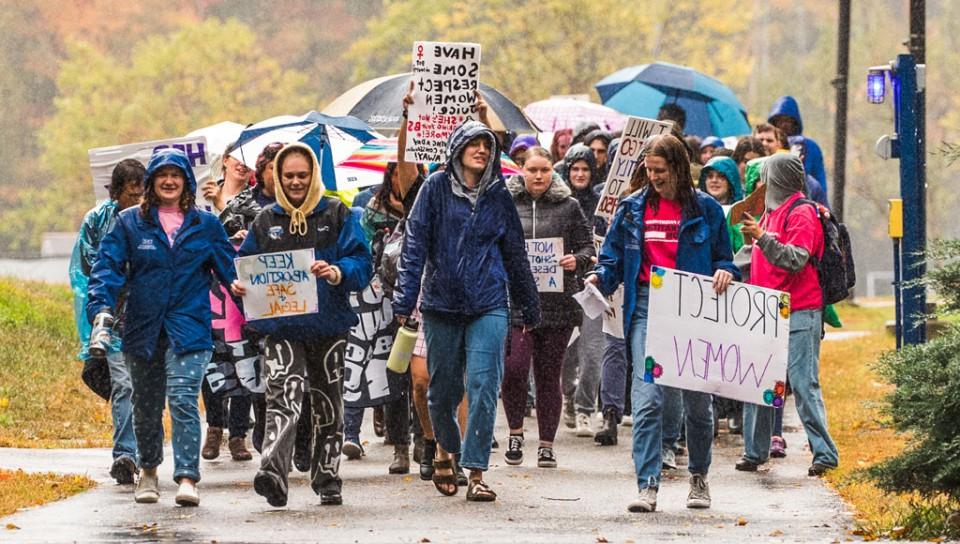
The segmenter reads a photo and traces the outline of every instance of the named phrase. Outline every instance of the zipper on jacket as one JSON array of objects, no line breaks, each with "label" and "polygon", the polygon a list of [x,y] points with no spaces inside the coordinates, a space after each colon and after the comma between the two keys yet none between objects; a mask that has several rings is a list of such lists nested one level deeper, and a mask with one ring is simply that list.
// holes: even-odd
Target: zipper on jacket
[{"label": "zipper on jacket", "polygon": [[532,222],[533,226],[533,230],[532,237],[535,238],[537,237],[536,233],[537,203],[537,199],[532,199],[532,206],[533,218]]}]

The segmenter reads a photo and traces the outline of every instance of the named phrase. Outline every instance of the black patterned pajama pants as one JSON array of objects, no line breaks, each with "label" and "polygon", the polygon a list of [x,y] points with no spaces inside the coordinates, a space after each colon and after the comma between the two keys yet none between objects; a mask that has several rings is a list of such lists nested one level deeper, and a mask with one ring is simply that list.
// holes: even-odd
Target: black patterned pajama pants
[{"label": "black patterned pajama pants", "polygon": [[281,485],[284,493],[288,493],[288,475],[293,455],[298,422],[304,402],[304,393],[309,390],[312,422],[311,486],[317,495],[324,491],[341,491],[342,483],[339,474],[339,464],[343,439],[343,403],[342,396],[346,335],[335,337],[319,337],[310,341],[284,340],[268,336],[265,341],[266,409],[266,421],[260,470],[273,476]]}]

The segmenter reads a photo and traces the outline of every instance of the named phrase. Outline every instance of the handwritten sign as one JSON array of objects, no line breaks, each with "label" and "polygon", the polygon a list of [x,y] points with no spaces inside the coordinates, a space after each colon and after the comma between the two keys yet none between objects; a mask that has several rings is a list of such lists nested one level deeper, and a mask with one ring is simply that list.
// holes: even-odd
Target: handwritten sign
[{"label": "handwritten sign", "polygon": [[248,321],[314,313],[318,313],[318,301],[316,287],[317,278],[310,273],[310,268],[314,261],[314,253],[312,249],[297,250],[264,254],[235,258],[238,279],[246,285],[246,293],[243,298],[245,316]]},{"label": "handwritten sign", "polygon": [[537,238],[525,240],[527,254],[532,274],[536,283],[538,292],[563,292],[563,270],[558,263],[563,254],[563,240],[560,236],[553,238]]},{"label": "handwritten sign", "polygon": [[408,109],[407,143],[405,150],[405,160],[412,162],[445,162],[446,146],[449,135],[463,122],[477,119],[475,92],[478,88],[481,51],[480,45],[475,43],[415,42],[413,46],[412,67],[414,86],[414,102]]},{"label": "handwritten sign", "polygon": [[151,157],[156,150],[173,147],[185,152],[192,167],[197,183],[196,204],[208,210],[212,209],[210,203],[201,195],[200,188],[204,182],[211,179],[211,154],[205,136],[193,136],[134,143],[90,149],[88,155],[93,181],[94,194],[98,203],[109,198],[108,188],[111,182],[113,169],[124,159],[136,159],[146,167]]},{"label": "handwritten sign", "polygon": [[713,291],[712,278],[671,269],[652,267],[645,358],[633,364],[644,364],[645,381],[689,390],[706,392],[733,399],[765,406],[782,407],[784,399],[790,324],[790,299],[788,293],[735,282],[720,296]]},{"label": "handwritten sign", "polygon": [[639,163],[644,141],[653,136],[667,133],[671,130],[672,122],[668,121],[659,121],[643,118],[630,116],[623,131],[617,152],[611,163],[610,169],[594,215],[604,218],[609,221],[613,216],[620,196],[629,184],[632,177]]}]

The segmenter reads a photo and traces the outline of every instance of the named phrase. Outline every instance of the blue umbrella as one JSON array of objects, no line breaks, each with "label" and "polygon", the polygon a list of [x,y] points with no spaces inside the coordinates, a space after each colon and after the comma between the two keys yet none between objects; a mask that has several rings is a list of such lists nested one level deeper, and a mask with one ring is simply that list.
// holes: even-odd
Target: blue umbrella
[{"label": "blue umbrella", "polygon": [[712,135],[722,137],[749,134],[750,128],[745,109],[733,92],[721,82],[687,67],[661,62],[656,62],[622,69],[604,78],[595,85],[604,105],[628,115],[655,118],[661,106],[672,102],[683,108],[686,114],[685,133],[704,137]]},{"label": "blue umbrella", "polygon": [[246,127],[237,139],[236,149],[231,153],[252,168],[262,148],[274,141],[286,142],[299,141],[312,148],[320,164],[320,175],[325,187],[330,190],[337,190],[335,165],[365,143],[379,136],[367,124],[354,117],[349,116],[337,117],[312,111],[300,116],[291,116],[287,115],[271,118]]}]

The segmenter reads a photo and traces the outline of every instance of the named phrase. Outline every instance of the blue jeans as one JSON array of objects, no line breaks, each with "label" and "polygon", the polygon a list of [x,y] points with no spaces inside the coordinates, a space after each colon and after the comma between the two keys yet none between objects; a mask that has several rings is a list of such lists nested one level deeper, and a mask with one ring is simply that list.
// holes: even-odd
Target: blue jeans
[{"label": "blue jeans", "polygon": [[128,457],[138,464],[137,445],[134,431],[132,398],[133,390],[129,371],[122,352],[111,352],[106,357],[111,379],[111,409],[113,425],[113,459]]},{"label": "blue jeans", "polygon": [[124,354],[128,364],[133,387],[132,395],[134,427],[142,468],[152,469],[162,464],[164,431],[162,418],[165,399],[169,404],[172,426],[172,447],[174,455],[174,482],[186,477],[196,481],[200,481],[199,464],[201,427],[198,399],[206,367],[212,356],[212,350],[203,350],[176,355],[171,347],[158,348],[152,360],[139,359],[131,354]]},{"label": "blue jeans", "polygon": [[[504,370],[504,352],[509,316],[508,309],[494,309],[478,317],[454,319],[437,314],[423,312],[423,323],[429,356],[427,360],[430,379],[428,389],[428,406],[437,442],[446,451],[452,454],[461,453],[460,465],[466,469],[487,471],[489,461],[499,393]],[[457,409],[466,390],[468,397],[467,427],[461,449],[461,434],[457,419]]]},{"label": "blue jeans", "polygon": [[604,332],[604,348],[602,360],[602,374],[600,386],[600,402],[602,411],[613,410],[618,423],[625,412],[625,401],[627,373],[628,366],[625,340],[608,334]]},{"label": "blue jeans", "polygon": [[[822,322],[821,311],[817,310],[795,311],[790,315],[790,329],[787,376],[793,392],[798,414],[806,432],[815,463],[836,467],[839,461],[838,451],[828,432],[825,408],[819,382],[819,367],[820,337]],[[744,458],[757,463],[765,463],[768,459],[776,408],[745,403],[743,436],[745,449]]]},{"label": "blue jeans", "polygon": [[[633,456],[639,489],[658,487],[662,466],[661,449],[664,445],[665,405],[665,387],[643,381],[644,365],[649,289],[642,286],[638,291],[636,306],[631,321],[630,337],[633,366],[632,390]],[[708,473],[712,457],[713,419],[712,396],[707,393],[682,390],[680,394],[686,426],[687,444],[689,451],[688,468],[691,473],[704,475]]]}]

